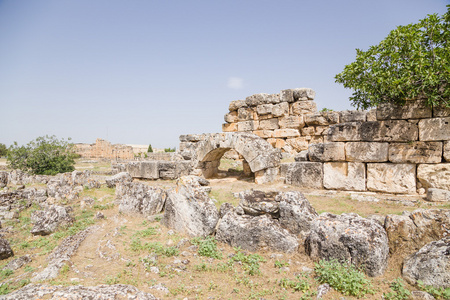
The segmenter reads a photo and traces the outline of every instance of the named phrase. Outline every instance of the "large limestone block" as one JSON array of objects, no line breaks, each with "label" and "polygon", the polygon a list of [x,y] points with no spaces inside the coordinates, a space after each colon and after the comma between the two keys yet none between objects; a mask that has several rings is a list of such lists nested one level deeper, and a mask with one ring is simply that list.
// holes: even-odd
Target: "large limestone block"
[{"label": "large limestone block", "polygon": [[450,202],[450,191],[444,190],[443,189],[429,188],[427,191],[427,199],[428,201],[437,202],[443,201],[444,202]]},{"label": "large limestone block", "polygon": [[432,118],[432,109],[426,105],[426,100],[416,100],[414,101],[406,101],[405,105],[399,105],[391,103],[384,103],[380,104],[377,108],[377,120],[403,119],[413,119]]},{"label": "large limestone block", "polygon": [[237,127],[239,132],[250,131],[257,130],[259,126],[259,121],[243,121],[237,123]]},{"label": "large limestone block", "polygon": [[259,129],[264,130],[274,130],[279,128],[279,123],[278,118],[273,118],[271,119],[261,120],[259,123]]},{"label": "large limestone block", "polygon": [[388,153],[389,145],[388,143],[368,142],[349,142],[345,144],[345,150],[346,160],[352,162],[384,162],[388,161]]},{"label": "large limestone block", "polygon": [[238,113],[235,111],[228,113],[224,116],[224,121],[228,123],[234,123],[238,121]]},{"label": "large limestone block", "polygon": [[317,111],[317,106],[315,102],[313,101],[298,101],[291,104],[290,109],[291,114],[296,115],[300,115],[316,113]]},{"label": "large limestone block", "polygon": [[247,105],[244,100],[237,100],[235,101],[231,101],[229,105],[229,110],[230,112],[235,111],[237,111],[239,108],[247,106]]},{"label": "large limestone block", "polygon": [[272,112],[273,116],[278,117],[289,115],[289,106],[288,102],[281,102],[281,103],[273,105]]},{"label": "large limestone block", "polygon": [[255,130],[257,131],[253,131],[253,133],[262,138],[269,138],[273,137],[273,131],[269,130]]},{"label": "large limestone block", "polygon": [[372,122],[362,122],[359,128],[359,133],[362,141],[390,142],[401,142],[414,141],[418,140],[418,131],[419,133],[417,122],[401,120],[386,120],[388,121]]},{"label": "large limestone block", "polygon": [[444,163],[440,164],[419,164],[417,170],[417,178],[420,182],[425,188],[435,188],[447,190],[450,190],[450,163]]},{"label": "large limestone block", "polygon": [[[360,129],[361,123],[359,122],[350,122],[348,123],[343,123],[330,126],[328,132],[328,140],[333,142],[348,141],[361,141],[362,139],[360,133]],[[302,129],[309,128],[310,127],[306,127]]]},{"label": "large limestone block", "polygon": [[316,114],[306,115],[305,117],[305,121],[306,125],[311,126],[322,125],[326,125],[339,123],[339,113],[337,112],[321,112]]},{"label": "large limestone block", "polygon": [[353,191],[366,191],[366,178],[365,165],[364,163],[348,162],[331,162],[329,163],[324,163],[324,175],[323,184],[326,189],[346,190]]},{"label": "large limestone block", "polygon": [[[269,183],[275,181],[278,177],[279,172],[279,168],[277,167],[273,167],[265,169],[254,172],[255,178],[255,183],[258,184],[262,184]],[[252,162],[254,165],[256,160]]]},{"label": "large limestone block", "polygon": [[319,189],[323,189],[323,164],[319,162],[295,162],[290,165],[286,174],[285,183],[304,188]]},{"label": "large limestone block", "polygon": [[310,161],[316,161],[320,162],[331,161],[345,161],[345,143],[339,142],[334,143],[327,143],[313,144],[309,145],[308,150],[308,156]]},{"label": "large limestone block", "polygon": [[450,117],[450,107],[446,107],[442,105],[442,106],[433,107],[433,116],[434,118],[443,117]]},{"label": "large limestone block", "polygon": [[158,161],[145,161],[143,162],[131,162],[126,165],[126,171],[134,178],[156,179],[160,178],[159,177]]},{"label": "large limestone block", "polygon": [[302,100],[314,100],[315,96],[315,91],[309,88],[295,88],[297,89],[293,89],[293,96],[295,101]]},{"label": "large limestone block", "polygon": [[290,138],[286,139],[286,144],[290,146],[297,152],[305,150],[309,149],[308,148],[309,143],[308,142],[305,138],[306,137],[299,137],[297,138]]},{"label": "large limestone block", "polygon": [[259,115],[271,114],[273,109],[273,104],[262,104],[257,106],[256,110]]},{"label": "large limestone block", "polygon": [[401,164],[379,163],[367,163],[367,189],[371,191],[390,193],[416,193],[416,164]]},{"label": "large limestone block", "polygon": [[239,108],[237,112],[237,121],[246,121],[253,120],[253,109],[251,108],[241,107],[243,108]]},{"label": "large limestone block", "polygon": [[256,106],[262,104],[266,104],[267,102],[267,97],[270,95],[263,93],[259,93],[261,94],[255,94],[250,96],[246,98],[245,102],[246,106],[251,107]]},{"label": "large limestone block", "polygon": [[389,148],[389,161],[396,163],[440,163],[442,160],[442,142],[411,142],[409,143],[390,143]]},{"label": "large limestone block", "polygon": [[286,116],[279,119],[279,124],[280,128],[292,128],[297,129],[303,127],[305,124],[303,118],[303,116],[299,116],[296,115],[292,116]]},{"label": "large limestone block", "polygon": [[450,141],[446,141],[445,143],[444,141],[443,157],[445,161],[450,162]]},{"label": "large limestone block", "polygon": [[403,276],[407,282],[413,285],[417,283],[418,280],[422,281],[424,285],[436,288],[442,288],[444,289],[450,287],[450,237],[445,237],[438,241],[434,241],[424,246],[417,252],[405,259],[402,271]]},{"label": "large limestone block", "polygon": [[292,89],[288,89],[286,90],[282,90],[280,93],[280,101],[283,102],[290,102],[288,103],[294,102],[294,91]]},{"label": "large limestone block", "polygon": [[299,137],[300,135],[299,131],[300,130],[287,128],[288,129],[278,129],[274,130],[274,132],[273,136],[277,138],[288,138]]},{"label": "large limestone block", "polygon": [[119,205],[119,212],[127,214],[141,214],[148,216],[160,213],[163,209],[166,198],[166,192],[162,189],[156,187],[152,187],[139,182],[131,183],[133,182],[118,182],[116,190],[116,201]]},{"label": "large limestone block", "polygon": [[373,220],[363,218],[353,213],[339,215],[335,215],[330,213],[323,213],[311,223],[311,232],[306,241],[305,246],[307,254],[314,258],[330,260],[335,259],[342,261],[347,261],[357,266],[361,266],[368,276],[378,276],[383,274],[387,266],[389,250],[386,232],[380,224]]},{"label": "large limestone block", "polygon": [[367,113],[366,111],[352,110],[348,110],[344,111],[341,111],[340,114],[340,123],[355,122],[363,122],[367,121]]},{"label": "large limestone block", "polygon": [[10,246],[9,242],[7,240],[2,237],[0,237],[0,260],[3,260],[8,258],[14,256],[14,253]]},{"label": "large limestone block", "polygon": [[234,132],[238,131],[238,123],[225,123],[223,124],[222,125],[222,131],[225,132]]},{"label": "large limestone block", "polygon": [[446,117],[444,118],[440,118],[424,119],[419,121],[419,141],[441,141],[450,140],[450,117]]}]

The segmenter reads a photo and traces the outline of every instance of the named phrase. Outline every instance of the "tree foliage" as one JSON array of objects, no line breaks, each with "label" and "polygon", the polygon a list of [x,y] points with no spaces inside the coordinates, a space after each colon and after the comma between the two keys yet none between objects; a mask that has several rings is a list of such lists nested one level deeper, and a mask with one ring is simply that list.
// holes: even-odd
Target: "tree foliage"
[{"label": "tree foliage", "polygon": [[75,159],[77,156],[74,152],[73,146],[74,145],[63,139],[59,140],[54,136],[47,136],[43,137],[40,137],[30,142],[25,146],[19,146],[16,142],[8,148],[7,160],[12,169],[18,169],[35,174],[48,175],[54,175],[58,173],[70,172],[74,170]]},{"label": "tree foliage", "polygon": [[351,101],[354,106],[365,109],[376,106],[381,103],[390,102],[398,104],[404,104],[406,100],[424,98],[430,106],[437,106],[441,105],[450,107],[450,5],[447,5],[448,11],[440,17],[436,14],[429,15],[424,19],[415,24],[400,26],[390,32],[388,36],[376,46],[371,46],[366,52],[356,48],[356,61],[344,67],[344,71],[335,76],[336,82],[354,90]]},{"label": "tree foliage", "polygon": [[0,144],[0,157],[6,156],[7,154],[7,146],[5,144],[1,143]]},{"label": "tree foliage", "polygon": [[149,144],[147,152],[151,152],[149,153],[153,152],[153,148],[152,148],[151,144]]}]

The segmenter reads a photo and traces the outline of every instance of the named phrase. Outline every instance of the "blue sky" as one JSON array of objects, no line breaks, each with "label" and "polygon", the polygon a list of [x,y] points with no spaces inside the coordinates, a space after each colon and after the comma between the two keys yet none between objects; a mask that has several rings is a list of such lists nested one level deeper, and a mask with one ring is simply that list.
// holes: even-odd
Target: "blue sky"
[{"label": "blue sky", "polygon": [[432,13],[444,14],[449,0],[346,0],[300,1],[230,0],[224,1],[150,0],[0,0],[0,142],[9,145],[15,140],[21,145],[39,136],[48,134],[63,138],[71,137],[73,142],[93,143],[98,136],[114,143],[135,144],[151,144],[155,147],[178,147],[178,135],[190,133],[219,132],[230,101],[241,99],[256,93],[276,93],[286,88],[309,87],[315,89],[317,106],[337,110],[352,109],[348,97],[352,93],[334,82],[334,76],[355,59],[355,48],[365,49],[378,43],[396,26],[416,22]]}]

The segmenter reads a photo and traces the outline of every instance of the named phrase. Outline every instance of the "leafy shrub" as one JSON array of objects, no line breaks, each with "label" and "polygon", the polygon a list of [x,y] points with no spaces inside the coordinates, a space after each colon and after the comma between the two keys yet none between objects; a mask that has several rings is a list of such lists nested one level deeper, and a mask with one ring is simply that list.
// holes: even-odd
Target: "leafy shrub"
[{"label": "leafy shrub", "polygon": [[150,143],[147,151],[148,152],[152,153],[153,152],[153,148],[152,147]]},{"label": "leafy shrub", "polygon": [[424,96],[430,106],[443,105],[450,107],[450,5],[447,5],[448,10],[442,17],[436,14],[430,15],[416,24],[411,24],[404,26],[399,26],[390,32],[388,36],[376,46],[372,46],[366,51],[356,49],[356,61],[346,66],[343,72],[335,76],[336,82],[354,90],[351,100],[353,105],[365,109],[376,106],[385,102],[391,102],[402,105],[406,99],[414,99],[420,96]]},{"label": "leafy shrub", "polygon": [[385,300],[403,300],[408,299],[411,294],[409,290],[405,288],[404,283],[400,278],[398,278],[390,284],[390,289],[391,287],[392,292],[386,293],[383,294]]},{"label": "leafy shrub", "polygon": [[26,146],[18,146],[17,141],[8,149],[7,158],[8,162],[11,168],[42,175],[54,175],[58,173],[70,172],[74,170],[75,156],[73,145],[62,139],[58,140],[55,136],[47,136],[43,137],[39,137],[33,141],[29,142]]},{"label": "leafy shrub", "polygon": [[176,150],[175,146],[174,148],[166,148],[165,147],[164,152],[175,152]]},{"label": "leafy shrub", "polygon": [[307,280],[306,281],[307,277],[303,278],[300,276],[296,276],[296,279],[292,280],[292,279],[283,278],[279,280],[279,285],[283,288],[288,289],[292,289],[295,291],[300,291],[305,292],[309,290],[311,286]]},{"label": "leafy shrub", "polygon": [[417,282],[420,289],[432,295],[437,299],[442,299],[449,300],[450,298],[450,286],[449,288],[445,288],[439,287],[441,288],[437,288],[430,286],[428,286],[423,283],[424,282],[420,280]]},{"label": "leafy shrub", "polygon": [[336,290],[341,292],[345,295],[351,295],[359,298],[367,294],[374,294],[374,290],[371,281],[361,272],[352,265],[350,264],[342,264],[336,260],[325,261],[327,260],[322,260],[315,265],[315,271],[317,275],[317,280],[321,283],[327,283]]},{"label": "leafy shrub", "polygon": [[219,259],[223,258],[221,253],[217,248],[217,243],[216,239],[212,236],[209,236],[203,239],[201,238],[195,238],[191,240],[192,243],[198,246],[198,254],[201,256],[209,257]]},{"label": "leafy shrub", "polygon": [[265,262],[265,259],[261,256],[257,254],[247,254],[243,252],[240,248],[235,248],[236,254],[232,256],[229,260],[230,263],[237,262],[241,262],[244,269],[249,275],[256,275],[261,273],[259,263],[261,262]]}]

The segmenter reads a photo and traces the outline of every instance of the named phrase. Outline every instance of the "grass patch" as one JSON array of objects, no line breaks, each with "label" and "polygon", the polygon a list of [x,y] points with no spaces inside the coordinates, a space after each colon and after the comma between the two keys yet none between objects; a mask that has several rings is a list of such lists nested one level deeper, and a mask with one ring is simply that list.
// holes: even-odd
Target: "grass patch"
[{"label": "grass patch", "polygon": [[236,253],[229,259],[230,265],[234,262],[240,262],[242,265],[242,267],[248,275],[257,275],[261,274],[260,267],[260,262],[265,262],[266,260],[261,256],[257,254],[247,254],[243,252],[240,248],[235,248]]},{"label": "grass patch", "polygon": [[321,283],[327,283],[336,290],[339,291],[345,295],[355,296],[359,298],[364,296],[367,294],[374,294],[375,292],[371,282],[364,274],[351,264],[341,263],[336,260],[325,261],[327,260],[322,260],[315,265],[315,271],[317,275],[317,280]]}]

